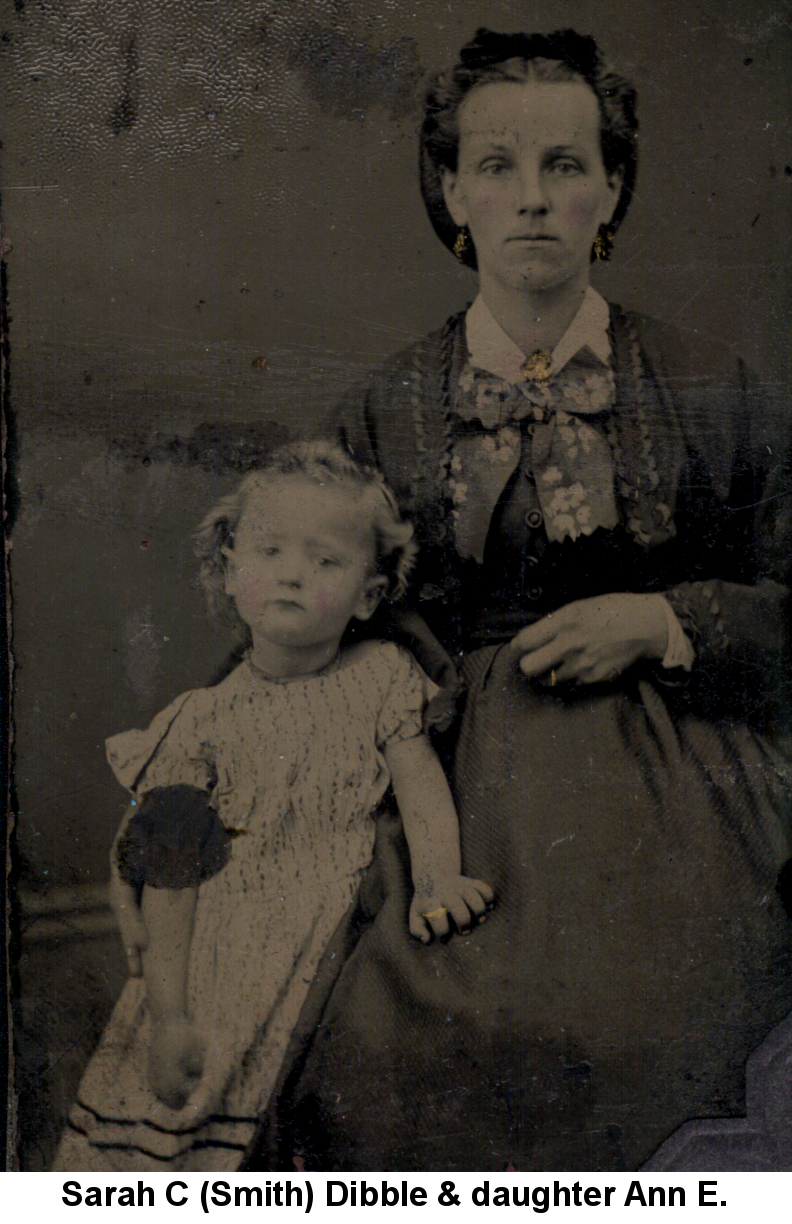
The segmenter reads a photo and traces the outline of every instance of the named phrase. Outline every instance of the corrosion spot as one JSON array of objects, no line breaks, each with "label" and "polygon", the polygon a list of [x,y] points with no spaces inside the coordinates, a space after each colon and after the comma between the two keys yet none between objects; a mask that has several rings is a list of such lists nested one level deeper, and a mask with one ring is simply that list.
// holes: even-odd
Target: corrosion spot
[{"label": "corrosion spot", "polygon": [[337,29],[314,22],[306,24],[299,32],[297,43],[288,58],[289,67],[300,72],[307,92],[324,111],[339,117],[361,120],[372,106],[382,106],[394,120],[411,113],[415,106],[417,87],[423,72],[415,40],[406,36],[379,46],[351,37]]},{"label": "corrosion spot", "polygon": [[109,117],[109,125],[116,136],[121,130],[131,128],[137,120],[137,109],[134,101],[129,94],[125,93]]}]

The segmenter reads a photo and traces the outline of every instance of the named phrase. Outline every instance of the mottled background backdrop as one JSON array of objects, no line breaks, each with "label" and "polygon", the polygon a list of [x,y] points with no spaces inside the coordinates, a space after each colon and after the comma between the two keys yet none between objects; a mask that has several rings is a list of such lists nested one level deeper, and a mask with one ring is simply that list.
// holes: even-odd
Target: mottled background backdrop
[{"label": "mottled background backdrop", "polygon": [[257,436],[314,420],[366,366],[435,326],[472,296],[473,280],[436,241],[421,205],[416,176],[416,135],[423,81],[482,23],[501,30],[573,27],[591,34],[638,83],[642,137],[638,193],[609,268],[598,270],[598,288],[612,299],[726,340],[764,374],[770,395],[781,405],[787,370],[792,182],[792,5],[789,0],[669,0],[665,5],[598,0],[521,3],[473,0],[2,0],[2,220],[7,241],[15,495],[13,557],[16,750],[17,1028],[18,1151],[26,1168],[44,1167],[78,1073],[124,977],[121,953],[109,921],[103,886],[108,849],[125,800],[103,761],[104,736],[147,720],[180,690],[206,682],[228,646],[203,619],[188,532],[230,477],[223,465],[255,447]]}]

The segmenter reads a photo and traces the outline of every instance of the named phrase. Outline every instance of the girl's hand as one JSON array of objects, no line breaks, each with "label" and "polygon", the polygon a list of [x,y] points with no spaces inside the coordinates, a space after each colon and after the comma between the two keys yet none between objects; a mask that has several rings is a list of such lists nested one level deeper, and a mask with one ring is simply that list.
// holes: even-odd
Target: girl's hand
[{"label": "girl's hand", "polygon": [[200,1080],[203,1072],[203,1057],[204,1049],[200,1034],[193,1022],[187,1015],[165,1016],[152,1024],[152,1035],[148,1059],[148,1072],[149,1086],[158,1099],[175,1111],[182,1109]]},{"label": "girl's hand", "polygon": [[129,975],[133,977],[142,977],[142,963],[141,954],[148,946],[149,939],[147,929],[138,903],[136,890],[120,877],[114,853],[111,858],[110,901],[120,932],[127,958]]},{"label": "girl's hand", "polygon": [[412,936],[428,944],[434,936],[442,939],[450,934],[451,920],[459,933],[467,933],[475,922],[484,922],[487,909],[494,903],[494,894],[490,886],[482,881],[458,875],[438,878],[431,887],[416,889],[409,911],[409,929]]},{"label": "girl's hand", "polygon": [[518,633],[510,644],[510,649],[519,656],[519,667],[528,678],[542,679],[547,684],[566,682],[589,684],[614,680],[641,658],[662,659],[667,647],[668,627],[663,597],[654,593],[650,595],[618,593],[576,601],[566,605]]}]

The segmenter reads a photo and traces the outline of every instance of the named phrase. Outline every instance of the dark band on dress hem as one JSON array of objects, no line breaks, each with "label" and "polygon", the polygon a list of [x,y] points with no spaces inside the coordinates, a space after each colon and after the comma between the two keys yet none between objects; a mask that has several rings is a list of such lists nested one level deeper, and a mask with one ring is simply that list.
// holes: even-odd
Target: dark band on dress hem
[{"label": "dark band on dress hem", "polygon": [[169,1156],[163,1156],[137,1145],[118,1143],[105,1143],[92,1140],[88,1135],[86,1131],[69,1122],[68,1128],[85,1138],[90,1146],[99,1151],[106,1151],[115,1150],[129,1152],[137,1152],[151,1159],[167,1164],[182,1157],[186,1151],[194,1151],[200,1149],[213,1148],[245,1152],[248,1145],[216,1140],[203,1140],[191,1145],[189,1149],[185,1149]]},{"label": "dark band on dress hem", "polygon": [[[77,1107],[92,1115],[99,1122],[106,1125],[123,1126],[144,1126],[158,1133],[174,1136],[188,1135],[199,1132],[209,1124],[235,1125],[254,1124],[258,1121],[257,1116],[241,1116],[222,1114],[213,1114],[203,1120],[195,1126],[179,1129],[172,1129],[161,1126],[145,1118],[116,1118],[101,1114],[78,1098],[76,1102]],[[74,1129],[79,1129],[74,1123],[70,1122]]]}]

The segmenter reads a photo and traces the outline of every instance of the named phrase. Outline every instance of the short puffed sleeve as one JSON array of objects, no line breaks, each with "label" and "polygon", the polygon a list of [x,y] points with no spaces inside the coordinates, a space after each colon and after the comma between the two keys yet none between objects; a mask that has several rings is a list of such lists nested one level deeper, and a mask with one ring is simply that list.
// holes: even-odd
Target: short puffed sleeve
[{"label": "short puffed sleeve", "polygon": [[157,715],[146,730],[135,729],[115,735],[106,741],[107,759],[118,781],[129,790],[141,795],[154,788],[182,784],[209,791],[215,783],[213,750],[205,735],[206,717],[205,706],[207,690],[193,690],[182,695]]},{"label": "short puffed sleeve", "polygon": [[421,733],[423,712],[427,704],[439,690],[438,686],[425,675],[408,652],[393,643],[386,643],[381,647],[390,673],[390,681],[377,719],[376,740],[378,747],[415,737]]},{"label": "short puffed sleeve", "polygon": [[119,782],[141,798],[116,847],[116,860],[120,876],[135,887],[178,888],[195,887],[224,868],[230,853],[229,836],[211,803],[209,794],[216,780],[213,748],[206,735],[214,705],[208,690],[193,690],[183,695],[155,717],[147,730],[132,730],[112,737],[106,743],[108,760]]}]

